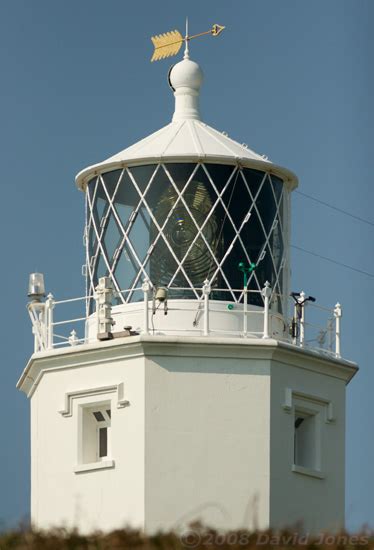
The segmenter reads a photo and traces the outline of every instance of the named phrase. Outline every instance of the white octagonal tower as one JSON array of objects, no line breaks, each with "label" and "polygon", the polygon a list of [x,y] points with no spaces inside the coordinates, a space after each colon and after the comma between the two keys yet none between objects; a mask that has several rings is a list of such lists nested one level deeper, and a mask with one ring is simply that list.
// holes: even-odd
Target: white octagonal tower
[{"label": "white octagonal tower", "polygon": [[295,295],[295,314],[291,321],[288,316],[290,225],[290,194],[297,184],[296,176],[200,121],[198,100],[203,71],[187,56],[170,71],[169,81],[177,101],[172,123],[100,164],[88,167],[77,175],[77,185],[86,195],[86,312],[83,335],[72,332],[63,346],[56,345],[54,334],[61,325],[53,319],[59,305],[51,295],[44,301],[42,291],[32,290],[29,308],[35,336],[35,350],[18,384],[31,400],[31,434],[32,520],[39,528],[65,524],[86,531],[131,525],[152,532],[159,529],[177,529],[196,519],[221,528],[281,527],[302,521],[306,530],[337,529],[344,524],[345,387],[358,368],[340,357],[340,305],[313,350],[306,342],[305,294]]}]

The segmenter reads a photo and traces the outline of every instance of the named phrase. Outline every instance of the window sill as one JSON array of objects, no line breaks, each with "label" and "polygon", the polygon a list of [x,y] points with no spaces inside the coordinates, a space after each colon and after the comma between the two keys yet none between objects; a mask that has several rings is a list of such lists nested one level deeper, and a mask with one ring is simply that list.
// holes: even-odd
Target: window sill
[{"label": "window sill", "polygon": [[308,468],[294,464],[292,467],[292,471],[296,473],[312,477],[319,479],[324,479],[326,475],[322,472],[314,469]]},{"label": "window sill", "polygon": [[89,471],[99,470],[103,469],[114,468],[115,464],[115,460],[107,460],[103,461],[78,465],[74,468],[74,472],[79,473]]}]

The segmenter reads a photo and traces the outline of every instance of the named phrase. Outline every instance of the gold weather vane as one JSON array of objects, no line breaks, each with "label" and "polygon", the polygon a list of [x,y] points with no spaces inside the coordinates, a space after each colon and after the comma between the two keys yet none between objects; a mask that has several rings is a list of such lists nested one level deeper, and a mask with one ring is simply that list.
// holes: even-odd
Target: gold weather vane
[{"label": "gold weather vane", "polygon": [[178,30],[176,30],[151,37],[152,42],[154,46],[154,50],[151,62],[163,59],[178,54],[184,41],[186,45],[186,56],[188,56],[188,42],[193,39],[205,35],[218,36],[226,27],[216,24],[214,24],[210,30],[190,36],[188,34],[188,21],[186,21],[186,34],[184,38]]}]

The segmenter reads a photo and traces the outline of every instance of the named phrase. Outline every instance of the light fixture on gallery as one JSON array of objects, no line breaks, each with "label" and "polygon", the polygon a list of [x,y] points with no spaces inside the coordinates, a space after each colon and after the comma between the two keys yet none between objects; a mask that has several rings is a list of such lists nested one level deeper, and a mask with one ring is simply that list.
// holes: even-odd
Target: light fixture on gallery
[{"label": "light fixture on gallery", "polygon": [[28,297],[34,300],[39,301],[45,296],[44,274],[35,272],[30,274],[29,278]]},{"label": "light fixture on gallery", "polygon": [[168,289],[165,287],[159,287],[154,289],[153,300],[152,313],[154,316],[157,310],[161,305],[162,303],[164,306],[164,315],[167,315],[168,311],[168,305],[167,301],[168,295]]}]

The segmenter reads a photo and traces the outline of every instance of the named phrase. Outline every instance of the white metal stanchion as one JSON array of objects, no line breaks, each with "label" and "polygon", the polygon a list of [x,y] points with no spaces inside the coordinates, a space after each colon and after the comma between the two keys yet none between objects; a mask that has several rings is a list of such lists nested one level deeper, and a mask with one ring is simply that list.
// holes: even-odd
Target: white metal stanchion
[{"label": "white metal stanchion", "polygon": [[114,324],[114,322],[111,316],[112,308],[113,289],[110,277],[99,277],[99,283],[95,290],[96,308],[98,327],[98,339],[108,339],[112,337],[111,329]]},{"label": "white metal stanchion", "polygon": [[209,296],[211,291],[211,287],[208,280],[206,279],[203,286],[202,290],[204,298],[204,322],[203,335],[208,337],[209,333]]},{"label": "white metal stanchion", "polygon": [[147,335],[149,334],[149,296],[150,286],[149,281],[145,279],[142,284],[142,288],[144,295],[144,316],[143,329],[143,333]]},{"label": "white metal stanchion", "polygon": [[38,301],[34,301],[27,304],[28,311],[32,324],[32,331],[34,335],[34,352],[44,351],[47,348],[45,334],[46,336],[45,324],[44,319],[45,303]]},{"label": "white metal stanchion", "polygon": [[53,315],[54,303],[54,299],[53,294],[49,293],[46,300],[45,305],[45,311],[46,335],[46,339],[47,349],[53,349]]},{"label": "white metal stanchion", "polygon": [[305,337],[305,299],[306,295],[304,291],[303,290],[300,294],[300,300],[299,298],[300,308],[300,337],[299,341],[300,347],[304,347]]},{"label": "white metal stanchion", "polygon": [[335,323],[335,354],[337,358],[341,358],[341,325],[342,309],[341,304],[337,303],[334,309]]},{"label": "white metal stanchion", "polygon": [[264,299],[264,316],[263,339],[267,339],[270,337],[269,332],[269,315],[270,303],[270,299],[272,292],[272,290],[268,281],[266,281],[265,284],[264,288],[262,290],[262,295]]},{"label": "white metal stanchion", "polygon": [[247,336],[248,328],[248,291],[247,287],[244,287],[243,290],[243,333],[244,337]]}]

